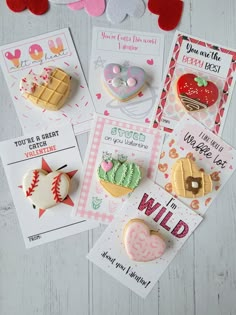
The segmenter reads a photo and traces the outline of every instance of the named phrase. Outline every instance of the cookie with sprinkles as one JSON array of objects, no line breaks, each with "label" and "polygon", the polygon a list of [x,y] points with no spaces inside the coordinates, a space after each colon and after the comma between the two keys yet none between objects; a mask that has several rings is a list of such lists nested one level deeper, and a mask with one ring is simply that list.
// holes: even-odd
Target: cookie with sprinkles
[{"label": "cookie with sprinkles", "polygon": [[212,82],[205,79],[201,77],[198,77],[194,74],[188,73],[183,75],[178,79],[177,84],[177,91],[178,97],[184,107],[188,112],[192,112],[201,110],[206,109],[211,106],[215,104],[217,100],[219,95],[219,91],[217,86]]}]

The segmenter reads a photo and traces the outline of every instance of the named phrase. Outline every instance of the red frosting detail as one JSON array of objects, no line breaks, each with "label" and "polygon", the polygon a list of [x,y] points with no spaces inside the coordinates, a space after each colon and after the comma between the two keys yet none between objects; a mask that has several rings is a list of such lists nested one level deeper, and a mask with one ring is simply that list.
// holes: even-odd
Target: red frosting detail
[{"label": "red frosting detail", "polygon": [[27,191],[26,192],[26,197],[32,196],[33,192],[34,192],[36,187],[38,186],[39,178],[39,172],[38,170],[34,170],[33,173],[33,177],[31,185]]},{"label": "red frosting detail", "polygon": [[60,192],[60,187],[61,177],[62,173],[61,173],[55,177],[52,184],[52,188],[51,190],[54,196],[54,199],[57,203],[62,201],[61,195]]},{"label": "red frosting detail", "polygon": [[212,82],[211,81],[207,81],[207,86],[198,86],[198,83],[194,80],[197,76],[193,74],[187,73],[189,74],[185,74],[178,79],[177,86],[177,90],[178,96],[185,95],[190,98],[208,106],[208,107],[213,105],[217,101],[219,93],[217,86]]}]

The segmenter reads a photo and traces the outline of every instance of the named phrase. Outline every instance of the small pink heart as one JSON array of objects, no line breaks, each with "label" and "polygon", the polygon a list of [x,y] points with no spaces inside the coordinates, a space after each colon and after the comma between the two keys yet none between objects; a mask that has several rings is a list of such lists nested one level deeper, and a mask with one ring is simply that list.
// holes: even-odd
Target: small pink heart
[{"label": "small pink heart", "polygon": [[101,93],[97,93],[96,96],[98,100],[101,99]]},{"label": "small pink heart", "polygon": [[145,121],[145,123],[150,123],[150,122],[149,118],[146,118]]},{"label": "small pink heart", "polygon": [[164,175],[166,179],[170,176],[168,174],[164,174]]},{"label": "small pink heart", "polygon": [[153,59],[150,59],[146,60],[147,64],[149,65],[153,65],[154,64],[154,60]]},{"label": "small pink heart", "polygon": [[231,164],[229,168],[231,171],[233,168]]},{"label": "small pink heart", "polygon": [[110,161],[106,162],[108,161],[102,161],[101,166],[102,169],[106,172],[110,171],[112,169],[113,165],[114,164]]},{"label": "small pink heart", "polygon": [[184,148],[182,147],[179,148],[182,150],[184,150]]},{"label": "small pink heart", "polygon": [[104,114],[105,116],[109,116],[111,114],[106,110],[105,109]]},{"label": "small pink heart", "polygon": [[143,95],[142,91],[141,90],[138,94],[139,97],[142,97]]}]

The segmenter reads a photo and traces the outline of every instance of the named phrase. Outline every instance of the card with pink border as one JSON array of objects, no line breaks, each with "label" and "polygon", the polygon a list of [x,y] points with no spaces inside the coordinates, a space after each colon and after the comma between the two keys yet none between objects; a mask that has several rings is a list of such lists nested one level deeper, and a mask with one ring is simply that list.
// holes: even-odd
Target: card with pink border
[{"label": "card with pink border", "polygon": [[[191,234],[202,221],[202,217],[174,198],[159,186],[155,184],[150,180],[146,178],[132,194],[128,200],[117,213],[113,221],[107,228],[96,243],[87,256],[89,260],[127,287],[143,298],[146,298],[158,280]],[[133,260],[127,255],[124,243],[124,230],[127,224],[134,219],[138,219],[143,221],[151,230],[158,232],[159,236],[165,241],[166,249],[164,253],[158,258],[150,261],[140,262]],[[141,254],[147,259],[152,252],[151,245],[151,241],[148,235],[146,237],[140,228],[137,237],[126,239],[134,258]],[[133,233],[135,233],[135,228],[133,227]]]},{"label": "card with pink border", "polygon": [[[186,113],[175,128],[172,134],[168,136],[165,142],[164,142],[158,166],[158,173],[155,181],[167,191],[179,199],[186,205],[203,216],[220,191],[232,175],[236,168],[236,150],[229,145],[199,122]],[[200,198],[191,198],[177,197],[173,188],[172,181],[172,169],[174,165],[179,158],[189,158],[195,162],[199,171],[199,177],[201,177],[202,171],[210,175],[212,183],[212,191]]]},{"label": "card with pink border", "polygon": [[[78,134],[89,131],[94,109],[93,103],[90,94],[71,35],[69,29],[65,28],[57,31],[48,33],[38,36],[10,44],[5,45],[0,47],[0,54],[2,62],[0,64],[19,119],[23,130],[25,134],[42,129],[46,130],[53,126],[56,128],[61,126],[68,122],[72,124],[75,134]],[[42,72],[43,68],[51,66],[60,68],[70,75],[71,79],[71,90],[69,96],[64,105],[59,111],[50,111],[39,107],[24,98],[20,91],[20,80],[31,71],[37,74]]]},{"label": "card with pink border", "polygon": [[193,74],[204,79],[206,82],[211,81],[217,86],[219,93],[218,98],[213,105],[199,111],[190,112],[192,116],[203,123],[206,127],[215,133],[221,135],[224,126],[225,120],[230,103],[231,97],[235,83],[236,71],[236,51],[222,46],[218,44],[214,44],[181,32],[177,31],[174,37],[170,53],[162,83],[153,121],[153,127],[162,126],[166,132],[171,132],[184,114],[185,110],[177,95],[176,88],[176,83],[179,77],[187,73]]},{"label": "card with pink border", "polygon": [[163,140],[163,132],[132,123],[128,123],[124,121],[113,118],[109,118],[99,115],[95,115],[92,127],[89,141],[84,162],[83,180],[80,187],[79,199],[78,206],[75,212],[78,216],[95,220],[105,224],[109,223],[113,220],[116,210],[126,201],[129,196],[117,197],[112,197],[101,185],[97,175],[97,170],[103,159],[104,153],[113,156],[111,157],[118,160],[120,155],[127,161],[136,163],[141,169],[142,177],[141,182],[146,176],[154,180],[156,173],[156,165],[159,159]]}]

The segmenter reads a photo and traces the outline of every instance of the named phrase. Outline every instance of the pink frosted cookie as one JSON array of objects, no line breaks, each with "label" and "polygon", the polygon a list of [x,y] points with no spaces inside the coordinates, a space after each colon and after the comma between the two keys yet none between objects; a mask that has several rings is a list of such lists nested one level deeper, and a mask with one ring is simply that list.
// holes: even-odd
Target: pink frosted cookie
[{"label": "pink frosted cookie", "polygon": [[132,219],[126,224],[123,234],[123,240],[126,252],[130,259],[139,262],[146,262],[154,260],[162,256],[165,251],[166,245],[163,239],[159,235],[156,231],[150,230],[146,223],[140,219]]},{"label": "pink frosted cookie", "polygon": [[146,77],[145,72],[142,68],[133,66],[129,67],[125,67],[118,64],[111,63],[106,66],[104,70],[104,85],[106,89],[112,96],[120,101],[124,102],[136,96],[140,92],[143,87],[145,83]]},{"label": "pink frosted cookie", "polygon": [[46,209],[50,208],[63,201],[67,196],[69,191],[70,185],[70,179],[68,175],[64,173],[57,171],[52,172],[48,173],[41,169],[36,169],[30,171],[24,175],[23,182],[23,190],[27,199],[39,209]]}]

